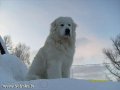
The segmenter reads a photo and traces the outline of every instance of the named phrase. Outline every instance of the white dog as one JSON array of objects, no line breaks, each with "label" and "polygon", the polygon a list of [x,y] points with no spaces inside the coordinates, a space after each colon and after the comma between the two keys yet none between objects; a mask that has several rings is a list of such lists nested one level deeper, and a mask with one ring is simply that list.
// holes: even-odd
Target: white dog
[{"label": "white dog", "polygon": [[35,57],[33,62],[29,70],[27,77],[28,80],[35,79],[47,79],[64,78],[68,78],[70,74],[70,68],[72,64],[73,60],[73,58],[75,50],[75,42],[76,32],[75,34],[76,25],[72,19],[73,18],[67,17],[59,17],[51,24],[51,28],[50,33],[45,43],[45,44],[39,51]]}]

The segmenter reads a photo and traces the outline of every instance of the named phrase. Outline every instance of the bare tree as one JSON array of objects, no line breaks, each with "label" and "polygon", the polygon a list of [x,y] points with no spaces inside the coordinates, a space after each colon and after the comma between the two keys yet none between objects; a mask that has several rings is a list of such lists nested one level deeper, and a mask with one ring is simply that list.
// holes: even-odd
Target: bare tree
[{"label": "bare tree", "polygon": [[20,43],[16,45],[13,45],[11,37],[9,35],[5,35],[7,36],[4,36],[4,41],[6,45],[8,50],[10,53],[11,54],[15,55],[19,58],[28,66],[30,63],[29,59],[30,61],[30,48],[24,44]]},{"label": "bare tree", "polygon": [[29,59],[30,61],[30,48],[24,44],[18,43],[20,44],[17,44],[13,51],[13,54],[20,58],[26,65],[29,65],[30,63]]},{"label": "bare tree", "polygon": [[116,79],[118,81],[120,81],[120,35],[119,35],[114,39],[112,39],[113,45],[113,49],[104,49],[103,51],[107,58],[110,62],[110,63],[109,65],[106,61],[105,64],[105,66],[109,71]]}]

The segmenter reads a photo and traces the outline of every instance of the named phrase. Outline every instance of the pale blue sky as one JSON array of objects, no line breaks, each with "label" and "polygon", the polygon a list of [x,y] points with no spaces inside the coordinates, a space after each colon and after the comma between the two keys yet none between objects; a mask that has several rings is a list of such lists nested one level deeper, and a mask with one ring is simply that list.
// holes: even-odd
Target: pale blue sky
[{"label": "pale blue sky", "polygon": [[25,43],[26,45],[30,46],[32,51],[38,50],[41,46],[42,47],[45,41],[48,34],[49,34],[50,24],[54,19],[60,16],[69,16],[73,18],[77,24],[78,25],[77,30],[76,51],[74,61],[75,64],[81,64],[98,63],[102,63],[103,59],[102,48],[107,47],[111,47],[110,37],[115,37],[115,36],[120,33],[120,0],[0,0],[0,32],[1,36],[3,36],[9,34],[12,38],[14,43],[21,42]]}]

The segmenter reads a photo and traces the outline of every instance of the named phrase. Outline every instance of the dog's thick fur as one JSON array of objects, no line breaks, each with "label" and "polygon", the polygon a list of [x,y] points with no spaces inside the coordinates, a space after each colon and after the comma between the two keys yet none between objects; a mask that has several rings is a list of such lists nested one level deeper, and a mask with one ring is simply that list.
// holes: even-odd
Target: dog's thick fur
[{"label": "dog's thick fur", "polygon": [[[75,42],[76,32],[75,34],[76,25],[72,19],[73,18],[67,17],[59,17],[51,24],[51,28],[50,33],[43,47],[40,49],[35,57],[33,62],[29,70],[27,77],[29,80],[36,79],[46,79],[63,78],[68,78],[70,74],[70,68],[72,64],[73,60],[73,58],[75,50]],[[66,28],[68,28],[70,31],[70,35],[66,36],[64,33]]]}]

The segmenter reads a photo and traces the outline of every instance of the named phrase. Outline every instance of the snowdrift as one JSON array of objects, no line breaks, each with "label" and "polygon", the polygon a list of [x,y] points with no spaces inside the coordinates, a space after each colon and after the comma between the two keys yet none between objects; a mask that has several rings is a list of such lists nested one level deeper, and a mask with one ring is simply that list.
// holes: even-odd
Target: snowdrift
[{"label": "snowdrift", "polygon": [[0,82],[8,82],[19,81],[24,80],[25,76],[26,76],[27,72],[28,71],[26,65],[25,67],[25,63],[24,65],[20,59],[13,55],[7,54],[3,54],[5,55],[0,55]]}]

